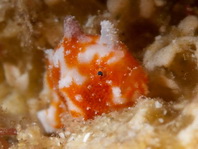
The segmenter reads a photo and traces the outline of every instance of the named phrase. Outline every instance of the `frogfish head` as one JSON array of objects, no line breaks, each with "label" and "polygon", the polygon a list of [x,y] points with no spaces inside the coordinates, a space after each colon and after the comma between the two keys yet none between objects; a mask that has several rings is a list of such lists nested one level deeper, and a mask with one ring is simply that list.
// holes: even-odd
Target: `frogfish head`
[{"label": "frogfish head", "polygon": [[123,108],[128,107],[133,105],[136,99],[142,95],[146,95],[148,91],[147,88],[147,76],[142,67],[137,60],[135,60],[124,44],[118,40],[117,34],[112,24],[108,21],[101,21],[101,35],[90,35],[83,33],[77,21],[72,17],[66,17],[64,25],[64,36],[62,40],[55,50],[46,50],[47,60],[47,69],[46,78],[48,86],[57,97],[52,102],[50,106],[54,109],[55,112],[50,112],[56,115],[54,119],[60,119],[61,112],[60,107],[65,107],[66,111],[70,113],[74,117],[82,117],[85,119],[91,119],[98,115]]}]

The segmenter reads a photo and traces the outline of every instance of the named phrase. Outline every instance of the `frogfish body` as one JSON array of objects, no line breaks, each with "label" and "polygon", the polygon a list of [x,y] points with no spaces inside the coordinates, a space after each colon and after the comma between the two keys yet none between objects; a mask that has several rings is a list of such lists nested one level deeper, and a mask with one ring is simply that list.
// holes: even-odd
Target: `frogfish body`
[{"label": "frogfish body", "polygon": [[118,40],[115,29],[114,29],[112,24],[108,21],[101,21],[101,35],[88,35],[82,32],[79,24],[72,16],[65,18],[64,27],[64,37],[55,50],[46,50],[47,64],[47,68],[45,78],[48,86],[54,94],[53,98],[48,109],[45,109],[38,112],[38,117],[47,132],[51,132],[65,125],[61,122],[61,118],[64,114],[64,112],[69,112],[74,117],[81,117],[85,119],[92,119],[97,115],[132,106],[137,98],[147,94],[147,76],[142,67],[133,57],[129,52],[124,44]]}]

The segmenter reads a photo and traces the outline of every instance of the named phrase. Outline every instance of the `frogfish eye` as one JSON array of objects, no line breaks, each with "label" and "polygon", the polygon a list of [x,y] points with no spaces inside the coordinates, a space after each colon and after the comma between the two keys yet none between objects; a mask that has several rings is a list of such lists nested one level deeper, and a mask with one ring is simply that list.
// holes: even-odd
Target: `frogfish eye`
[{"label": "frogfish eye", "polygon": [[102,71],[98,71],[98,73],[97,73],[99,76],[103,76],[103,72]]}]

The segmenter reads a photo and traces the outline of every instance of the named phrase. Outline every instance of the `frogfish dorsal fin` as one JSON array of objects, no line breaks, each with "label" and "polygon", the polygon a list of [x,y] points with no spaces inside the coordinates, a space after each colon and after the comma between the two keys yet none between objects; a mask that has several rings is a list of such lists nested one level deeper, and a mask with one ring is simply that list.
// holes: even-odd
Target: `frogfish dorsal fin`
[{"label": "frogfish dorsal fin", "polygon": [[114,29],[114,25],[109,21],[105,20],[100,23],[101,27],[101,31],[100,42],[101,44],[105,44],[111,47],[115,46],[117,44],[118,40],[117,32],[115,28]]},{"label": "frogfish dorsal fin", "polygon": [[83,33],[79,23],[78,22],[75,18],[74,16],[67,16],[64,21],[64,37],[70,39],[75,38],[79,38],[82,34],[83,36]]}]

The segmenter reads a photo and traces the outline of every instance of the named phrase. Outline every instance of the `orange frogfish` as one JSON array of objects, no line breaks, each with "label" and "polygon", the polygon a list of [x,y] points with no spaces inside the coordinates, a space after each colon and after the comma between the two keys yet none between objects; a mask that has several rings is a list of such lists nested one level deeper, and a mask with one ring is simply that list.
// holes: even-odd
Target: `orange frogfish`
[{"label": "orange frogfish", "polygon": [[51,132],[67,124],[62,124],[61,119],[65,112],[69,113],[74,117],[81,117],[85,119],[92,119],[97,115],[132,106],[137,98],[148,93],[147,84],[147,76],[141,65],[134,58],[123,43],[119,41],[115,30],[112,24],[106,20],[101,22],[101,35],[90,35],[83,32],[75,18],[70,16],[65,19],[64,26],[64,36],[58,46],[53,50],[46,50],[47,64],[45,77],[48,86],[54,94],[54,98],[51,102],[49,108],[38,112],[38,117],[44,128],[47,132]]}]

